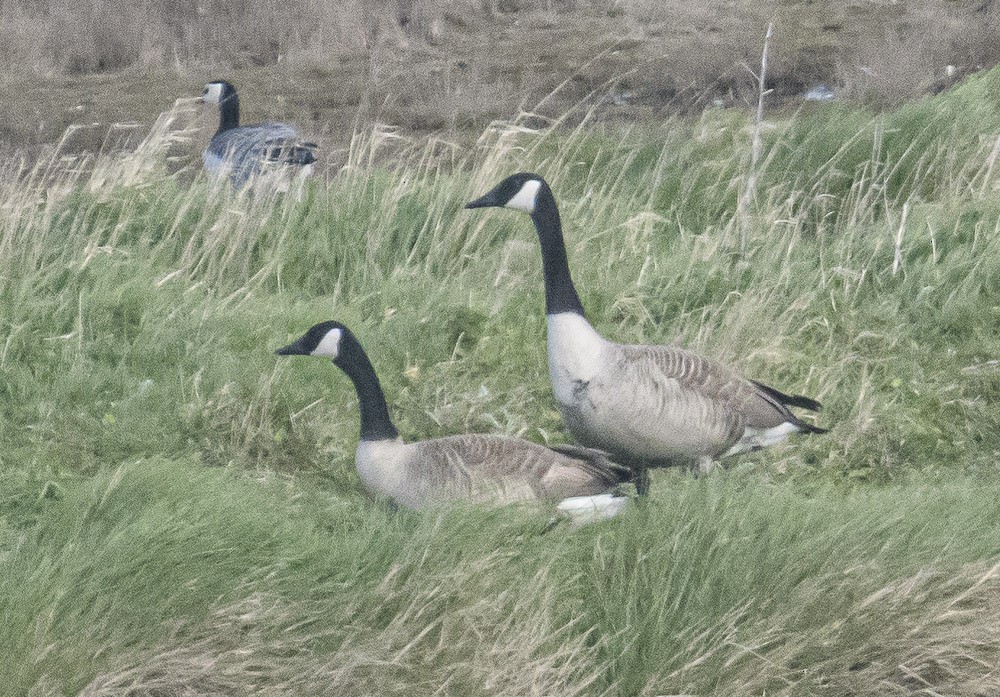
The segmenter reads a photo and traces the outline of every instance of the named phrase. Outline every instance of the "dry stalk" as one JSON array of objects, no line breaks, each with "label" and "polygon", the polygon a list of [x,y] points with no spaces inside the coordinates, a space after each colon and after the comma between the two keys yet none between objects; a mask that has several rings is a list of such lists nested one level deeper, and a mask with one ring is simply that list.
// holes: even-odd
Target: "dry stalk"
[{"label": "dry stalk", "polygon": [[894,255],[892,269],[893,277],[897,274],[902,264],[902,247],[903,237],[909,209],[909,201],[903,203],[901,220],[896,233],[894,243]]},{"label": "dry stalk", "polygon": [[749,223],[749,213],[750,203],[756,196],[756,184],[758,173],[757,169],[761,154],[761,132],[764,114],[764,98],[770,92],[765,85],[768,58],[769,42],[773,33],[773,21],[768,26],[762,51],[761,68],[759,74],[747,67],[757,80],[758,84],[758,100],[752,136],[751,157],[738,211],[740,248],[741,257],[745,256]]}]

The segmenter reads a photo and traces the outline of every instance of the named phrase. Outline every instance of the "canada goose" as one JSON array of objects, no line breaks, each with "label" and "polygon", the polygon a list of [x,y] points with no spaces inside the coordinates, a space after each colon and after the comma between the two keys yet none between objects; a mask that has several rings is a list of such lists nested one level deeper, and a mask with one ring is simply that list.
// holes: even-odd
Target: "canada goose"
[{"label": "canada goose", "polygon": [[551,385],[568,429],[580,444],[604,451],[639,470],[641,494],[648,486],[645,469],[697,460],[700,471],[709,472],[716,458],[771,445],[793,432],[822,433],[827,431],[798,419],[788,407],[819,411],[819,402],[802,396],[788,395],[755,381],[745,379],[729,368],[690,351],[670,345],[625,345],[613,343],[600,336],[587,320],[570,273],[558,209],[549,185],[538,174],[518,173],[504,180],[487,194],[467,204],[465,208],[508,207],[530,214],[541,245],[547,316],[547,348]]},{"label": "canada goose", "polygon": [[240,188],[247,184],[251,178],[276,168],[293,168],[303,175],[311,172],[311,164],[316,160],[313,150],[318,146],[314,143],[301,141],[295,129],[286,123],[265,123],[240,126],[239,98],[235,88],[226,81],[213,81],[206,85],[200,99],[204,103],[218,106],[220,117],[219,126],[203,153],[204,168],[211,172],[228,172],[234,187]]},{"label": "canada goose", "polygon": [[552,449],[520,439],[482,434],[465,434],[405,444],[390,419],[385,398],[373,367],[361,345],[349,329],[335,320],[315,324],[298,340],[276,351],[277,355],[306,355],[331,358],[353,382],[359,400],[360,440],[356,453],[356,466],[366,488],[388,496],[405,507],[418,508],[455,499],[465,499],[503,503],[535,499],[565,500],[559,507],[570,515],[581,512],[590,518],[611,517],[621,511],[627,499],[602,494],[632,476],[628,468],[612,463],[603,453],[570,445]]}]

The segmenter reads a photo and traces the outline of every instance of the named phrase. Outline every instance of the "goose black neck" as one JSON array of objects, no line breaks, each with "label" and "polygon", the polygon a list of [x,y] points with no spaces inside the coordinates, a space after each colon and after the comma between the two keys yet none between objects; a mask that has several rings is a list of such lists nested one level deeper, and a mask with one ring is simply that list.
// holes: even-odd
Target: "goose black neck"
[{"label": "goose black neck", "polygon": [[340,354],[334,361],[348,376],[354,384],[359,402],[360,422],[360,437],[362,441],[375,441],[398,438],[398,433],[390,418],[386,401],[379,381],[370,360],[359,343],[352,335],[344,333]]},{"label": "goose black neck", "polygon": [[239,100],[237,93],[233,92],[231,94],[221,99],[219,104],[220,118],[220,123],[216,133],[221,133],[239,126],[240,111]]},{"label": "goose black neck", "polygon": [[551,315],[568,312],[584,315],[583,307],[571,277],[559,213],[555,200],[547,186],[543,186],[537,197],[535,211],[531,216],[540,240],[546,301],[546,313]]}]

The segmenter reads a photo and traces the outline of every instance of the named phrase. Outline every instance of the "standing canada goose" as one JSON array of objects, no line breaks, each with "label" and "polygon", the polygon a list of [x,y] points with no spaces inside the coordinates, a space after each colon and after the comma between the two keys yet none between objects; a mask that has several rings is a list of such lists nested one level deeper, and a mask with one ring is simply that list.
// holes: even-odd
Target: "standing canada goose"
[{"label": "standing canada goose", "polygon": [[293,168],[303,175],[311,172],[311,165],[316,159],[313,150],[318,146],[314,143],[301,141],[295,129],[286,123],[265,123],[240,126],[239,98],[235,88],[226,81],[212,81],[205,86],[200,100],[205,103],[218,106],[220,117],[219,126],[203,153],[204,168],[211,172],[228,172],[234,187],[241,188],[254,177],[270,170]]},{"label": "standing canada goose", "polygon": [[639,470],[641,490],[647,489],[646,468],[697,461],[701,471],[709,472],[716,458],[771,445],[793,432],[822,433],[827,431],[800,420],[788,407],[819,411],[819,402],[802,396],[788,395],[758,382],[745,379],[729,368],[690,351],[670,345],[622,345],[605,340],[587,320],[570,273],[558,209],[549,185],[537,174],[519,173],[507,178],[487,194],[467,204],[466,208],[505,207],[527,212],[533,220],[541,245],[547,316],[547,349],[551,384],[567,427],[580,444],[604,451]]},{"label": "standing canada goose", "polygon": [[507,503],[536,499],[561,500],[559,508],[572,516],[581,512],[592,518],[612,517],[622,510],[627,499],[604,493],[632,476],[629,470],[608,460],[603,453],[575,446],[562,446],[558,451],[520,439],[482,434],[465,434],[405,444],[391,421],[381,386],[369,358],[351,331],[339,322],[329,321],[316,324],[298,340],[276,351],[277,355],[305,355],[330,358],[352,380],[359,400],[360,440],[356,453],[356,466],[365,487],[388,496],[405,507],[418,508],[457,499]]}]

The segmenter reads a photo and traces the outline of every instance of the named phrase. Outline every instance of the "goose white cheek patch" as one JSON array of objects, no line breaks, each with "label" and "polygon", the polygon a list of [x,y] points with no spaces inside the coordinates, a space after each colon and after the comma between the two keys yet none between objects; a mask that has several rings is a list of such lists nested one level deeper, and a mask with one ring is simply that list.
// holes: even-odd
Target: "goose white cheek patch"
[{"label": "goose white cheek patch", "polygon": [[341,339],[342,331],[338,328],[334,328],[325,334],[323,338],[311,353],[311,355],[333,358],[337,357],[339,353],[339,344]]},{"label": "goose white cheek patch", "polygon": [[217,83],[211,83],[206,86],[206,90],[203,96],[203,100],[207,103],[217,104],[221,101],[222,85]]},{"label": "goose white cheek patch", "polygon": [[523,211],[532,214],[535,209],[536,200],[538,192],[541,186],[541,181],[535,179],[527,181],[523,184],[519,192],[506,203],[505,207]]}]

